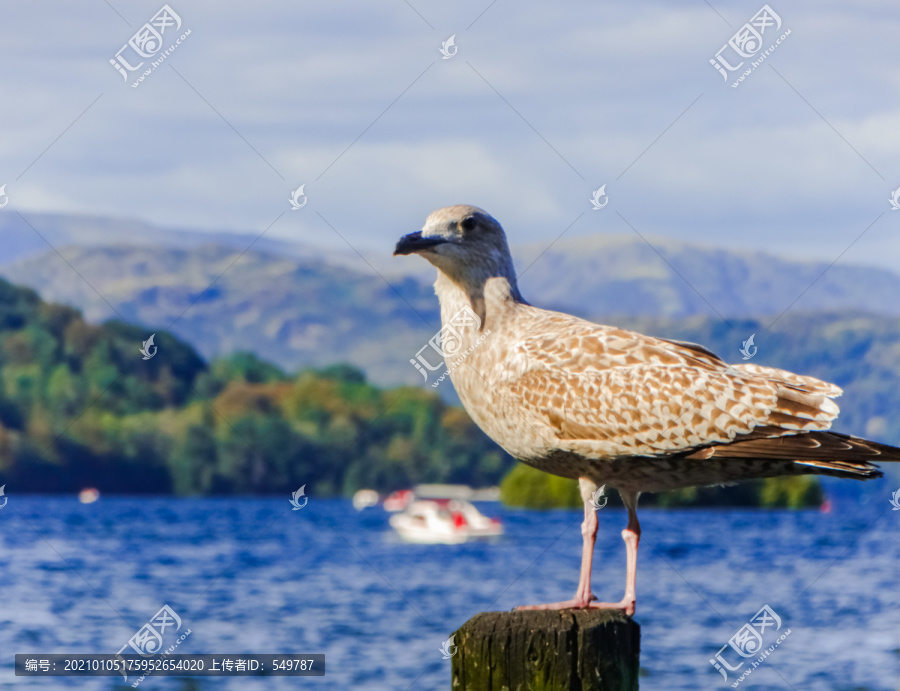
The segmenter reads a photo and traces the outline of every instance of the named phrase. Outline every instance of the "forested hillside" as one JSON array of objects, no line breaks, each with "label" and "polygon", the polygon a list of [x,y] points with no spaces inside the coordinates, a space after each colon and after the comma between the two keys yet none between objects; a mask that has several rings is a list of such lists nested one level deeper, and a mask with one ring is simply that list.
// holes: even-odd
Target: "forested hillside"
[{"label": "forested hillside", "polygon": [[[461,408],[447,403],[431,390],[415,387],[377,388],[358,369],[344,364],[290,374],[250,353],[241,352],[208,363],[191,347],[167,332],[155,332],[155,356],[145,360],[139,349],[150,333],[115,320],[92,326],[74,308],[43,302],[35,292],[0,280],[0,485],[7,484],[7,492],[74,492],[89,486],[107,492],[223,495],[285,493],[305,484],[318,495],[348,494],[362,486],[388,491],[425,482],[497,485],[516,464],[476,427]],[[891,442],[900,436],[897,418],[883,412],[897,408],[900,326],[892,320],[843,316],[824,320],[797,316],[789,323],[792,339],[779,338],[777,329],[757,339],[759,363],[775,363],[836,381],[848,387],[840,428]],[[644,503],[706,505],[719,503],[793,505],[819,501],[816,483],[791,486],[770,483],[739,490],[711,490],[648,500]],[[640,321],[631,325],[663,336],[694,339],[715,346],[730,344],[740,331],[763,326],[758,322],[738,322],[727,327],[699,318],[682,322]],[[547,481],[530,479],[520,471],[509,480],[526,502],[537,486],[552,487]],[[806,347],[795,346],[798,331],[808,334]]]},{"label": "forested hillside", "polygon": [[8,484],[7,492],[73,492],[90,485],[103,491],[193,494],[250,494],[292,491],[304,483],[320,494],[344,493],[362,485],[386,491],[420,482],[463,482],[478,485],[497,484],[513,462],[482,434],[461,409],[448,405],[432,392],[410,387],[381,390],[367,383],[361,371],[343,366],[291,375],[242,352],[207,365],[193,349],[167,333],[155,333],[156,356],[144,361],[139,350],[148,333],[117,321],[91,326],[72,308],[42,302],[34,292],[0,281],[0,485]]}]

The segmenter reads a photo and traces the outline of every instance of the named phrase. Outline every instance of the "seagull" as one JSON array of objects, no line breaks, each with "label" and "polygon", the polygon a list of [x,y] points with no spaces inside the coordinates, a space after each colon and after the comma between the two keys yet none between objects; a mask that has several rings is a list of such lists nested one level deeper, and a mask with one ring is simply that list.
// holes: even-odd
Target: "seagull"
[{"label": "seagull", "polygon": [[[584,504],[582,561],[578,587],[573,599],[519,609],[618,609],[631,616],[635,613],[637,552],[641,533],[637,512],[639,494],[778,476],[812,474],[866,480],[883,475],[871,461],[900,461],[900,449],[828,430],[840,411],[833,399],[842,393],[840,387],[814,378],[756,364],[728,364],[701,345],[649,336],[530,305],[521,294],[504,230],[492,216],[478,207],[456,204],[430,213],[422,230],[402,236],[393,255],[420,255],[438,269],[434,288],[440,303],[442,331],[454,338],[452,356],[445,351],[450,378],[468,414],[485,433],[516,459],[547,473],[578,480]],[[594,501],[607,486],[619,490],[629,519],[622,533],[627,555],[625,594],[619,602],[598,602],[591,589],[591,569],[598,524]]]}]

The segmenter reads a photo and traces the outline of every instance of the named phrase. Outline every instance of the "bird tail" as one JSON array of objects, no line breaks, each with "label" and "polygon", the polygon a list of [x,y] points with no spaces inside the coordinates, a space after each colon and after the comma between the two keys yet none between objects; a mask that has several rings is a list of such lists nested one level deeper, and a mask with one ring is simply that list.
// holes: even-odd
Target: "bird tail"
[{"label": "bird tail", "polygon": [[760,437],[702,449],[704,457],[740,460],[761,460],[781,462],[782,474],[813,474],[864,480],[876,478],[884,475],[873,462],[900,462],[900,449],[858,437],[829,431],[821,431],[774,437]]}]

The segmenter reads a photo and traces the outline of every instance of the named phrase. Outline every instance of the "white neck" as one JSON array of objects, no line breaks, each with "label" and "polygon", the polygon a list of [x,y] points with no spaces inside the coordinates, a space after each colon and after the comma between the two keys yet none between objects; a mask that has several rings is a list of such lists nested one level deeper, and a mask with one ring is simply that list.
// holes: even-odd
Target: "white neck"
[{"label": "white neck", "polygon": [[489,279],[480,286],[462,286],[454,281],[441,271],[438,272],[434,287],[441,306],[441,320],[443,325],[447,325],[460,311],[467,308],[472,310],[480,321],[480,332],[486,328],[495,329],[504,318],[518,304],[526,304],[514,284],[514,278],[512,285],[506,277],[498,276]]}]

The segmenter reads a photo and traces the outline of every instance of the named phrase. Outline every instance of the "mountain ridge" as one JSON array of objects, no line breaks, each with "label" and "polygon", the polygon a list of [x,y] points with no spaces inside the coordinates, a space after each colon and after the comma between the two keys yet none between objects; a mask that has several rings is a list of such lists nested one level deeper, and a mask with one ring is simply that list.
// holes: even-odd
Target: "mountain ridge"
[{"label": "mountain ridge", "polygon": [[[688,316],[700,313],[725,317],[778,314],[795,303],[802,310],[855,309],[900,316],[900,274],[878,267],[790,259],[759,251],[737,250],[661,237],[597,233],[561,238],[549,243],[517,244],[511,236],[511,246],[524,295],[537,304],[584,314],[615,311],[646,316]],[[4,240],[0,266],[4,270],[66,247],[90,247],[101,251],[106,247],[133,246],[191,249],[215,243],[236,250],[321,262],[394,281],[433,282],[434,269],[425,262],[391,257],[392,246],[377,248],[361,245],[355,249],[282,239],[260,234],[201,231],[160,227],[138,221],[102,217],[44,213],[22,216],[0,213],[0,235]]]}]

